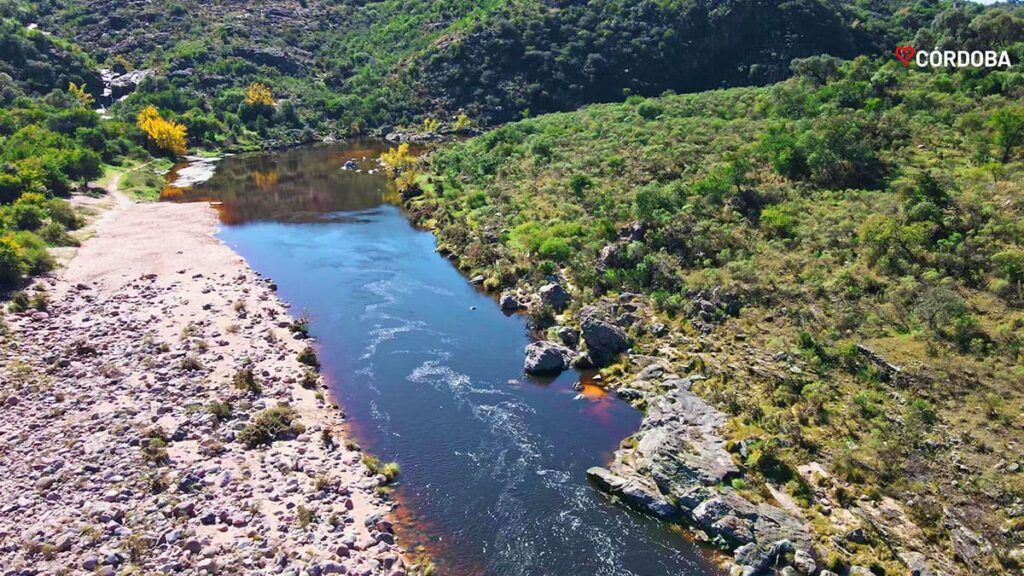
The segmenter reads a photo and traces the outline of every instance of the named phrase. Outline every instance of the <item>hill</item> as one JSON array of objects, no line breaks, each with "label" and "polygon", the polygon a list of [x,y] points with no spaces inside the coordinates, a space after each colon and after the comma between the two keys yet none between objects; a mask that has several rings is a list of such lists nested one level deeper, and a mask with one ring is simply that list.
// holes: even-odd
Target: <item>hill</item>
[{"label": "hill", "polygon": [[[452,0],[419,1],[407,0],[296,0],[251,2],[178,0],[166,6],[128,0],[62,0],[39,8],[40,27],[87,47],[102,65],[116,70],[145,69],[154,73],[123,106],[127,115],[150,103],[186,122],[197,145],[240,146],[308,141],[324,134],[347,135],[399,124],[416,124],[427,118],[445,121],[463,111],[480,126],[533,114],[573,109],[585,103],[620,100],[626,92],[653,96],[666,90],[685,91],[729,85],[761,84],[784,78],[791,58],[826,53],[848,58],[861,53],[888,53],[898,40],[910,37],[947,4],[943,2],[797,0],[779,3],[750,0],[597,1],[591,2],[522,0],[512,2]],[[245,110],[244,90],[255,81],[271,87],[277,110]]]},{"label": "hill", "polygon": [[[1024,75],[1014,70],[908,70],[893,59],[814,57],[793,62],[794,78],[774,85],[645,98],[520,121],[435,152],[419,179],[400,179],[413,217],[438,235],[441,249],[490,290],[531,297],[543,283],[558,282],[570,290],[574,302],[562,317],[536,297],[529,313],[536,330],[557,342],[587,319],[594,307],[608,310],[632,340],[634,356],[667,359],[677,373],[693,375],[693,389],[728,414],[726,445],[743,474],[732,487],[751,501],[788,499],[800,506],[812,525],[827,567],[869,566],[878,574],[904,574],[910,553],[954,574],[1007,573],[1019,569],[1024,551],[1019,509],[1024,493],[1021,471],[1024,450],[1015,437],[1023,423],[1024,246]],[[960,20],[941,18],[926,32],[936,43],[954,33],[966,41],[999,28],[1006,36],[984,40],[1008,46],[1019,63],[1024,20],[1015,8]],[[638,366],[620,361],[604,368],[604,378],[634,396]]]}]

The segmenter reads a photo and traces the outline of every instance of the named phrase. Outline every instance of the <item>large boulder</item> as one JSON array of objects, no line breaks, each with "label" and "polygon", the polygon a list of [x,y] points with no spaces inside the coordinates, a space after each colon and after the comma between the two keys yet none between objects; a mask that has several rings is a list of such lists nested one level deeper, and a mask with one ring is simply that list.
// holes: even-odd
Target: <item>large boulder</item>
[{"label": "large boulder", "polygon": [[558,312],[562,312],[568,307],[571,297],[559,283],[551,283],[540,287],[539,294],[542,302]]},{"label": "large boulder", "polygon": [[629,348],[629,339],[621,328],[610,323],[599,319],[592,312],[584,313],[581,325],[582,337],[586,344],[589,360],[594,367],[601,367],[606,366],[612,362],[616,356]]},{"label": "large boulder", "polygon": [[508,292],[504,292],[501,296],[499,302],[501,310],[507,312],[514,312],[524,307],[521,302],[514,293]]},{"label": "large boulder", "polygon": [[541,375],[546,374],[557,374],[569,367],[572,356],[572,351],[566,347],[547,341],[539,341],[527,345],[524,366],[525,371],[529,374]]}]

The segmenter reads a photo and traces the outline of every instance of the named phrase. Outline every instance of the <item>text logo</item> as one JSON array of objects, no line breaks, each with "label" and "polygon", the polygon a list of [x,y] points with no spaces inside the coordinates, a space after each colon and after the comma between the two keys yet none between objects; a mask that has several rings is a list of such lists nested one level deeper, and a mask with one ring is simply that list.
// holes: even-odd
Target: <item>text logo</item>
[{"label": "text logo", "polygon": [[1009,68],[1013,65],[1007,51],[984,50],[928,50],[917,51],[912,45],[902,45],[895,48],[894,55],[906,67],[910,67],[911,63],[920,68]]}]

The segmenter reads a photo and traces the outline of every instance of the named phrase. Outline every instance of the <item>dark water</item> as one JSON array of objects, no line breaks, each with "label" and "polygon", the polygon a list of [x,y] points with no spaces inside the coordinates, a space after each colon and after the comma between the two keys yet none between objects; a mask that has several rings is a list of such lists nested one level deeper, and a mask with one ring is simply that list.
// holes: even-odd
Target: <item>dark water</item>
[{"label": "dark water", "polygon": [[212,180],[179,197],[223,200],[221,238],[246,258],[255,269],[274,278],[284,299],[309,312],[326,374],[363,447],[385,460],[398,460],[402,470],[396,496],[400,503],[400,541],[409,548],[424,544],[445,574],[543,575],[692,575],[717,573],[700,549],[666,526],[612,504],[589,485],[584,473],[589,466],[607,463],[619,441],[637,429],[640,413],[588,385],[582,395],[572,387],[582,376],[571,371],[552,381],[526,377],[522,370],[523,347],[529,342],[523,318],[504,316],[492,299],[474,289],[449,262],[436,254],[433,235],[414,229],[398,209],[381,201],[388,195],[386,182],[381,176],[339,171],[346,158],[377,155],[375,150],[320,147],[225,159]]}]

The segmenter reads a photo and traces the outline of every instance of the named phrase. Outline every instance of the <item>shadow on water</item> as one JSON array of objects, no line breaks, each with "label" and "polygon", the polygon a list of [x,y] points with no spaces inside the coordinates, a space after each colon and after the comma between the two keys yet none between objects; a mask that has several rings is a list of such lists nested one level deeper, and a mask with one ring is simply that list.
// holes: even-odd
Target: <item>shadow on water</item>
[{"label": "shadow on water", "polygon": [[367,173],[375,163],[359,162],[360,172],[341,170],[347,159],[375,158],[381,149],[365,142],[359,147],[324,146],[225,158],[210,181],[169,195],[175,201],[217,201],[224,226],[218,235],[260,272],[274,278],[285,301],[309,312],[328,383],[349,417],[351,430],[367,449],[384,460],[398,460],[402,469],[396,493],[399,541],[408,548],[423,547],[434,556],[443,574],[532,575],[694,575],[719,573],[708,552],[686,539],[679,530],[624,509],[593,489],[585,478],[585,469],[609,461],[619,442],[635,431],[642,415],[593,383],[590,374],[569,371],[556,378],[530,379],[522,371],[523,349],[530,339],[522,316],[504,317],[491,297],[472,287],[449,262],[436,253],[433,235],[413,228],[399,209],[384,202],[389,185],[381,175]]}]

